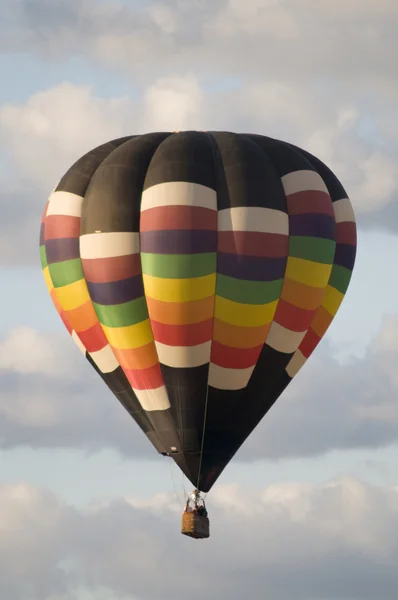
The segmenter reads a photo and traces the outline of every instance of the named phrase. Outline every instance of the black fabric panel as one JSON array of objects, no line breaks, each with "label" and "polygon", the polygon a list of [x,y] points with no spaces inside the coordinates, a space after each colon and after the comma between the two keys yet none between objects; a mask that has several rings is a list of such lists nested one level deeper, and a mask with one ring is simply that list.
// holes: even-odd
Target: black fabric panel
[{"label": "black fabric panel", "polygon": [[217,198],[218,210],[242,206],[255,206],[275,209],[287,212],[285,197],[282,184],[276,173],[275,169],[268,157],[259,148],[253,141],[240,134],[211,132],[211,136],[216,141],[217,151],[215,152],[217,169]]},{"label": "black fabric panel", "polygon": [[299,170],[309,170],[316,171],[316,169],[306,157],[302,154],[293,146],[281,141],[264,136],[253,134],[247,134],[246,137],[254,142],[267,154],[274,165],[280,177],[282,177],[287,174]]},{"label": "black fabric panel", "polygon": [[204,408],[208,377],[208,372],[209,364],[192,368],[177,368],[161,365],[162,372],[171,405],[174,418],[180,437],[184,453],[192,453],[200,451],[204,419]]},{"label": "black fabric panel", "polygon": [[116,149],[105,158],[94,174],[86,193],[83,204],[82,216],[81,235],[97,232],[110,232],[139,231],[141,195],[145,177],[151,159],[159,144],[166,138],[168,134],[148,134],[134,137]]},{"label": "black fabric panel", "polygon": [[87,153],[75,162],[63,176],[54,191],[64,191],[75,194],[83,197],[94,173],[102,162],[116,148],[130,140],[132,136],[127,136],[103,144],[92,150]]},{"label": "black fabric panel", "polygon": [[178,181],[197,183],[215,189],[214,172],[214,161],[211,141],[206,133],[194,131],[173,134],[162,142],[154,155],[145,179],[144,190],[157,184]]}]

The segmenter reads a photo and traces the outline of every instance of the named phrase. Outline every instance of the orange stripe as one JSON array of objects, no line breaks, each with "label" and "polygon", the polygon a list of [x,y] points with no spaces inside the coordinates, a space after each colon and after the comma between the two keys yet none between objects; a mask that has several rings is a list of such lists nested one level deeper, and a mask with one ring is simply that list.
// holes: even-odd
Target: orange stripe
[{"label": "orange stripe", "polygon": [[216,318],[214,321],[213,340],[218,342],[226,346],[238,348],[252,348],[264,343],[272,323],[259,327],[251,327],[237,326],[226,323]]},{"label": "orange stripe", "polygon": [[316,288],[302,283],[296,282],[286,278],[283,285],[281,296],[282,299],[295,306],[307,310],[316,310],[320,305],[324,296],[325,288]]},{"label": "orange stripe", "polygon": [[180,303],[166,302],[156,300],[147,296],[146,298],[149,315],[151,320],[168,325],[181,325],[197,323],[212,318],[214,313],[215,296],[211,296],[200,300]]},{"label": "orange stripe", "polygon": [[320,306],[310,326],[321,339],[323,337],[334,318],[324,307]]},{"label": "orange stripe", "polygon": [[92,327],[98,323],[98,318],[96,314],[93,306],[91,300],[78,307],[74,309],[67,312],[68,317],[73,328],[77,332],[83,331]]},{"label": "orange stripe", "polygon": [[123,369],[132,370],[143,369],[151,367],[158,362],[158,358],[155,346],[153,342],[135,349],[123,349],[123,350],[112,347],[114,353],[119,363]]}]

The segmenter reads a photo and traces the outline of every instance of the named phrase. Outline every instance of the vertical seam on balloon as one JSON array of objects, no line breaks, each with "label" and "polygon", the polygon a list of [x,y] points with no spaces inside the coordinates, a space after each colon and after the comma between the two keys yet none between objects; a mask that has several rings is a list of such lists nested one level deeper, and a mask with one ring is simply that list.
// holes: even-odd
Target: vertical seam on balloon
[{"label": "vertical seam on balloon", "polygon": [[261,146],[256,140],[244,134],[244,138],[256,145],[257,149],[258,147],[264,156],[269,160],[273,167],[276,175],[281,182],[281,186],[283,191],[286,204],[286,210],[285,212],[288,218],[288,230],[287,234],[288,242],[288,252],[286,257],[286,261],[281,290],[279,295],[271,324],[264,341],[264,346],[267,345],[267,341],[269,337],[272,325],[275,321],[275,318],[286,281],[286,273],[288,264],[288,260],[290,255],[290,224],[288,208],[287,204],[287,200],[281,178],[271,156]]},{"label": "vertical seam on balloon", "polygon": [[[214,293],[213,316],[212,334],[211,334],[209,354],[209,361],[207,377],[206,392],[203,420],[203,425],[198,472],[196,488],[200,489],[202,464],[206,430],[209,395],[209,386],[211,362],[215,323],[215,310],[217,291],[218,267],[218,236],[219,238],[218,221],[217,223],[217,230],[216,255],[215,276]],[[218,204],[219,200],[217,186],[217,174],[215,150],[216,141],[214,137],[211,133],[207,132],[207,136],[210,143],[213,161],[213,170],[216,195],[217,217],[219,209]]]}]

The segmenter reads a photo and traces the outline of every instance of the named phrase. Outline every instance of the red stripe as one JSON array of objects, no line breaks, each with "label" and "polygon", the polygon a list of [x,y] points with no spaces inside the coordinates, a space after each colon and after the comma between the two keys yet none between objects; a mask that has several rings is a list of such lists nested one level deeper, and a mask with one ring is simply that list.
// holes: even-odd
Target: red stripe
[{"label": "red stripe", "polygon": [[202,207],[174,205],[175,206],[164,206],[156,207],[146,210],[141,213],[140,226],[140,231],[171,230],[217,230],[218,215],[216,210],[213,210]]},{"label": "red stripe", "polygon": [[220,252],[241,255],[261,257],[284,257],[288,256],[289,239],[287,235],[276,234],[256,232],[236,231],[223,231],[218,233],[218,251]]},{"label": "red stripe", "polygon": [[108,342],[103,331],[100,323],[98,322],[92,327],[86,330],[82,331],[76,333],[88,352],[95,352],[100,350],[106,346]]},{"label": "red stripe", "polygon": [[161,371],[159,362],[151,367],[145,369],[135,370],[123,369],[126,376],[131,385],[134,389],[141,390],[156,389],[164,385],[163,377]]},{"label": "red stripe", "polygon": [[164,324],[151,320],[151,325],[155,341],[171,346],[195,346],[210,341],[212,337],[213,323],[213,318],[204,321],[192,324],[174,325]]},{"label": "red stripe", "polygon": [[141,273],[141,262],[139,253],[133,255],[121,256],[117,257],[92,259],[82,259],[82,266],[85,278],[89,283],[101,283],[114,282],[133,277]]},{"label": "red stripe", "polygon": [[326,214],[335,217],[332,201],[328,193],[315,190],[307,190],[305,191],[297,192],[286,196],[289,215],[306,214]]},{"label": "red stripe", "polygon": [[224,368],[237,369],[242,369],[251,367],[256,364],[261,351],[264,345],[262,344],[253,348],[235,348],[226,346],[213,340],[211,352],[211,362],[214,364]]},{"label": "red stripe", "polygon": [[310,328],[301,343],[299,349],[307,359],[312,353],[321,340],[321,338]]},{"label": "red stripe", "polygon": [[48,200],[45,206],[45,208],[42,215],[41,223],[44,223],[46,219],[47,212],[49,204],[49,202]]},{"label": "red stripe", "polygon": [[45,240],[63,238],[77,238],[80,234],[80,217],[57,215],[51,215],[46,218],[45,225]]},{"label": "red stripe", "polygon": [[309,327],[318,309],[309,310],[303,309],[293,305],[285,300],[280,299],[277,308],[274,321],[280,325],[294,332],[301,332],[306,331]]},{"label": "red stripe", "polygon": [[336,243],[341,244],[346,244],[355,246],[357,243],[357,231],[355,222],[342,222],[336,224]]}]

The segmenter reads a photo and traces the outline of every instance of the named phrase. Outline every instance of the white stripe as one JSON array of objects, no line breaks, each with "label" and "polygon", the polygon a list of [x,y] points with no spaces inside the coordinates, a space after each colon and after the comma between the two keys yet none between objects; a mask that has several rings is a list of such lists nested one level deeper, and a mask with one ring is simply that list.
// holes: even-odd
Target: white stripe
[{"label": "white stripe", "polygon": [[177,205],[194,206],[217,210],[217,195],[215,190],[197,183],[183,182],[176,181],[158,184],[147,189],[142,193],[141,204],[141,212],[156,207]]},{"label": "white stripe", "polygon": [[218,212],[218,231],[244,231],[259,232],[283,234],[287,235],[289,232],[289,220],[288,216],[285,212],[273,209],[258,207],[236,207],[228,209],[224,209]]},{"label": "white stripe", "polygon": [[281,178],[285,193],[286,196],[303,191],[320,191],[328,193],[327,186],[321,177],[317,172],[310,170],[299,170],[287,174]]},{"label": "white stripe", "polygon": [[273,322],[266,340],[266,344],[277,351],[288,354],[296,351],[307,332],[307,330],[303,332],[298,332],[292,331],[282,326],[275,322]]},{"label": "white stripe", "polygon": [[355,214],[351,202],[349,198],[344,198],[334,202],[333,205],[335,216],[336,223],[345,222],[355,222]]},{"label": "white stripe", "polygon": [[119,367],[119,363],[110,345],[108,344],[100,350],[95,352],[89,353],[91,357],[99,369],[103,373],[110,373],[114,371]]},{"label": "white stripe", "polygon": [[139,401],[142,407],[145,411],[166,410],[170,408],[170,404],[167,391],[164,385],[160,387],[155,389],[147,390],[137,390],[133,388],[133,390]]},{"label": "white stripe", "polygon": [[83,354],[84,355],[86,355],[86,349],[82,342],[78,336],[75,330],[73,330],[71,335],[73,340]]},{"label": "white stripe", "polygon": [[297,350],[292,357],[286,368],[287,373],[292,379],[296,375],[306,362],[307,358],[304,356],[300,350]]},{"label": "white stripe", "polygon": [[209,379],[208,381],[209,385],[217,389],[226,390],[235,390],[244,389],[247,385],[254,370],[255,366],[243,369],[233,369],[221,367],[212,363],[211,362],[209,369]]},{"label": "white stripe", "polygon": [[210,362],[211,341],[199,345],[193,346],[182,346],[184,347],[166,345],[155,341],[159,362],[167,366],[177,368],[187,368],[201,366]]},{"label": "white stripe", "polygon": [[130,255],[138,253],[140,248],[140,242],[139,233],[135,232],[110,232],[106,233],[95,233],[82,235],[80,238],[80,255],[82,259],[87,259],[106,258]]},{"label": "white stripe", "polygon": [[72,193],[61,191],[55,191],[49,197],[49,203],[47,211],[47,216],[54,215],[81,217],[83,197]]}]

